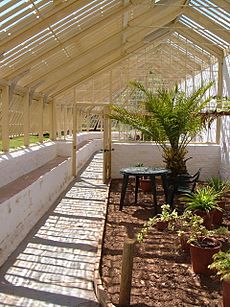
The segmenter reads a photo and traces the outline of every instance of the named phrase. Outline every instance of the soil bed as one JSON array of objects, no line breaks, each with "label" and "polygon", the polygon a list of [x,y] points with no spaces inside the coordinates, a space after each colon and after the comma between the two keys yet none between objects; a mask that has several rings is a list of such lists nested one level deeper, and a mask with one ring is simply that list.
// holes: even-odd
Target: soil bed
[{"label": "soil bed", "polygon": [[[217,306],[221,306],[222,298],[221,282],[214,276],[208,277],[194,274],[191,267],[190,260],[190,255],[185,253],[179,248],[179,244],[176,232],[166,230],[160,231],[153,228],[146,237],[143,243],[137,245],[135,253],[132,284],[131,301],[131,306],[155,307],[160,306],[207,306],[212,307]],[[134,204],[134,183],[129,184],[124,207],[121,213],[119,210],[119,206],[121,187],[121,180],[113,180],[111,185],[105,234],[104,240],[101,270],[102,279],[105,289],[109,296],[112,303],[118,306],[119,296],[120,274],[123,244],[126,237],[134,238],[138,230],[140,230],[146,220],[153,215],[152,202],[152,195],[139,192],[138,197],[138,204]],[[223,226],[230,226],[229,220],[230,204],[230,196],[227,200],[226,209],[223,222]],[[161,191],[159,190],[158,202],[159,206],[164,203],[164,198]]]}]

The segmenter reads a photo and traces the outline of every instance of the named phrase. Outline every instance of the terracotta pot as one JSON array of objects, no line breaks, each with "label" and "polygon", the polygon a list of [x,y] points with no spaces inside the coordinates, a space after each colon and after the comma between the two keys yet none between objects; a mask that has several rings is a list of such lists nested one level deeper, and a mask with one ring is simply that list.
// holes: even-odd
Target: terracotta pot
[{"label": "terracotta pot", "polygon": [[213,224],[216,226],[220,226],[222,224],[223,220],[223,212],[225,208],[225,201],[221,201],[218,203],[219,207],[223,209],[223,211],[222,211],[215,209],[213,212]]},{"label": "terracotta pot", "polygon": [[202,247],[197,245],[197,243],[191,243],[190,246],[190,250],[192,266],[194,273],[199,274],[203,274],[208,276],[212,274],[213,272],[212,270],[207,267],[213,262],[212,256],[216,253],[219,252],[221,247],[221,243],[217,240],[213,238],[203,238],[202,243],[203,241],[203,243]]},{"label": "terracotta pot", "polygon": [[199,216],[203,218],[204,220],[203,224],[209,231],[212,227],[213,223],[213,214],[214,210],[209,212],[200,210],[196,210],[194,213]]},{"label": "terracotta pot", "polygon": [[167,229],[168,225],[168,221],[158,221],[156,224],[156,228],[159,230],[163,230]]},{"label": "terracotta pot", "polygon": [[141,178],[140,181],[140,186],[142,190],[144,193],[151,192],[152,188],[151,180],[149,179]]},{"label": "terracotta pot", "polygon": [[223,283],[223,307],[230,307],[230,280],[224,280]]}]

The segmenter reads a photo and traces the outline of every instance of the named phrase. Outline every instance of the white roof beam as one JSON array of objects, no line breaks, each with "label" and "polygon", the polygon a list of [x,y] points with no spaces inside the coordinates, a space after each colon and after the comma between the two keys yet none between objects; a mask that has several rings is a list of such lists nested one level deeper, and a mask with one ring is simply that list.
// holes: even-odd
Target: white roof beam
[{"label": "white roof beam", "polygon": [[58,76],[58,78],[62,78],[62,76],[64,76],[66,71],[71,71],[76,64],[80,68],[83,64],[84,66],[84,62],[88,62],[93,59],[96,61],[97,57],[103,55],[103,53],[106,54],[110,51],[115,49],[119,51],[121,47],[117,48],[117,46],[120,46],[120,34],[115,34],[113,36],[98,44],[89,50],[86,49],[75,57],[74,58],[70,58],[69,61],[62,63],[53,69],[47,69],[47,71],[41,75],[37,76],[28,83],[25,85],[30,86],[40,78],[48,80],[57,79],[53,76]]},{"label": "white roof beam", "polygon": [[[55,46],[49,49],[45,49],[40,53],[38,54],[36,58],[30,57],[23,61],[21,65],[17,65],[17,69],[14,70],[10,72],[10,74],[5,75],[6,78],[11,77],[12,75],[20,73],[23,70],[29,66],[32,66],[37,64],[42,61],[41,60],[53,55],[54,54],[59,51],[73,43],[77,43],[80,39],[86,36],[91,33],[92,33],[93,30],[98,29],[105,26],[109,21],[118,17],[123,13],[128,12],[126,11],[130,10],[130,5],[126,6],[128,7],[124,7],[120,8],[104,18],[92,25],[91,25],[87,28],[79,33],[68,39],[64,40],[63,41],[61,45]],[[120,30],[119,33],[121,33]]]},{"label": "white roof beam", "polygon": [[196,22],[206,29],[210,31],[227,42],[230,42],[230,35],[229,31],[222,27],[218,24],[213,21],[206,16],[202,14],[198,11],[190,7],[189,7],[185,9],[184,14],[188,17]]},{"label": "white roof beam", "polygon": [[221,8],[227,12],[230,13],[230,5],[229,0],[225,1],[227,0],[212,0],[213,3],[217,5],[217,6]]},{"label": "white roof beam", "polygon": [[205,50],[212,54],[218,58],[223,58],[223,50],[204,37],[194,31],[188,27],[179,22],[176,24],[178,25],[177,32],[182,34],[185,38],[186,37]]},{"label": "white roof beam", "polygon": [[21,30],[19,34],[18,33],[18,32],[14,34],[14,33],[8,38],[3,40],[0,44],[0,52],[3,51],[8,50],[12,48],[38,33],[65,17],[69,14],[85,5],[89,4],[90,1],[86,0],[78,0],[77,2],[75,1],[69,4],[68,2],[64,2],[60,5],[55,5],[52,11],[52,15],[48,16],[45,17],[47,18],[38,18],[36,24],[34,24],[34,23],[29,26],[25,27]]}]

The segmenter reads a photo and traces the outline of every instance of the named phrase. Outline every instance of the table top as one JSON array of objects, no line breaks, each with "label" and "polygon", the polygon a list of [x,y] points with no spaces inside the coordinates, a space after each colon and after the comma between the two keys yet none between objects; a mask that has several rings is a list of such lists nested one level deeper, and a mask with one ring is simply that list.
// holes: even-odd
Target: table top
[{"label": "table top", "polygon": [[171,172],[171,170],[161,167],[129,167],[125,168],[122,168],[120,171],[121,175],[122,174],[137,176],[142,176],[161,175],[170,174]]}]

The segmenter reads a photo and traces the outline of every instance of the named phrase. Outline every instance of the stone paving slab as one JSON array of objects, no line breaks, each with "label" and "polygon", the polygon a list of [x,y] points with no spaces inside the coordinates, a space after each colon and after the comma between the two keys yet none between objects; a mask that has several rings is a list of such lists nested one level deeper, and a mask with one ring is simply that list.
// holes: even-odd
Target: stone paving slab
[{"label": "stone paving slab", "polygon": [[102,183],[103,159],[103,153],[97,153],[78,179],[34,228],[31,232],[0,270],[0,306],[41,307],[67,306],[92,307],[99,306],[93,288],[93,280],[94,270],[98,245],[98,241],[102,235],[106,209],[106,200],[108,192],[108,187]]}]

